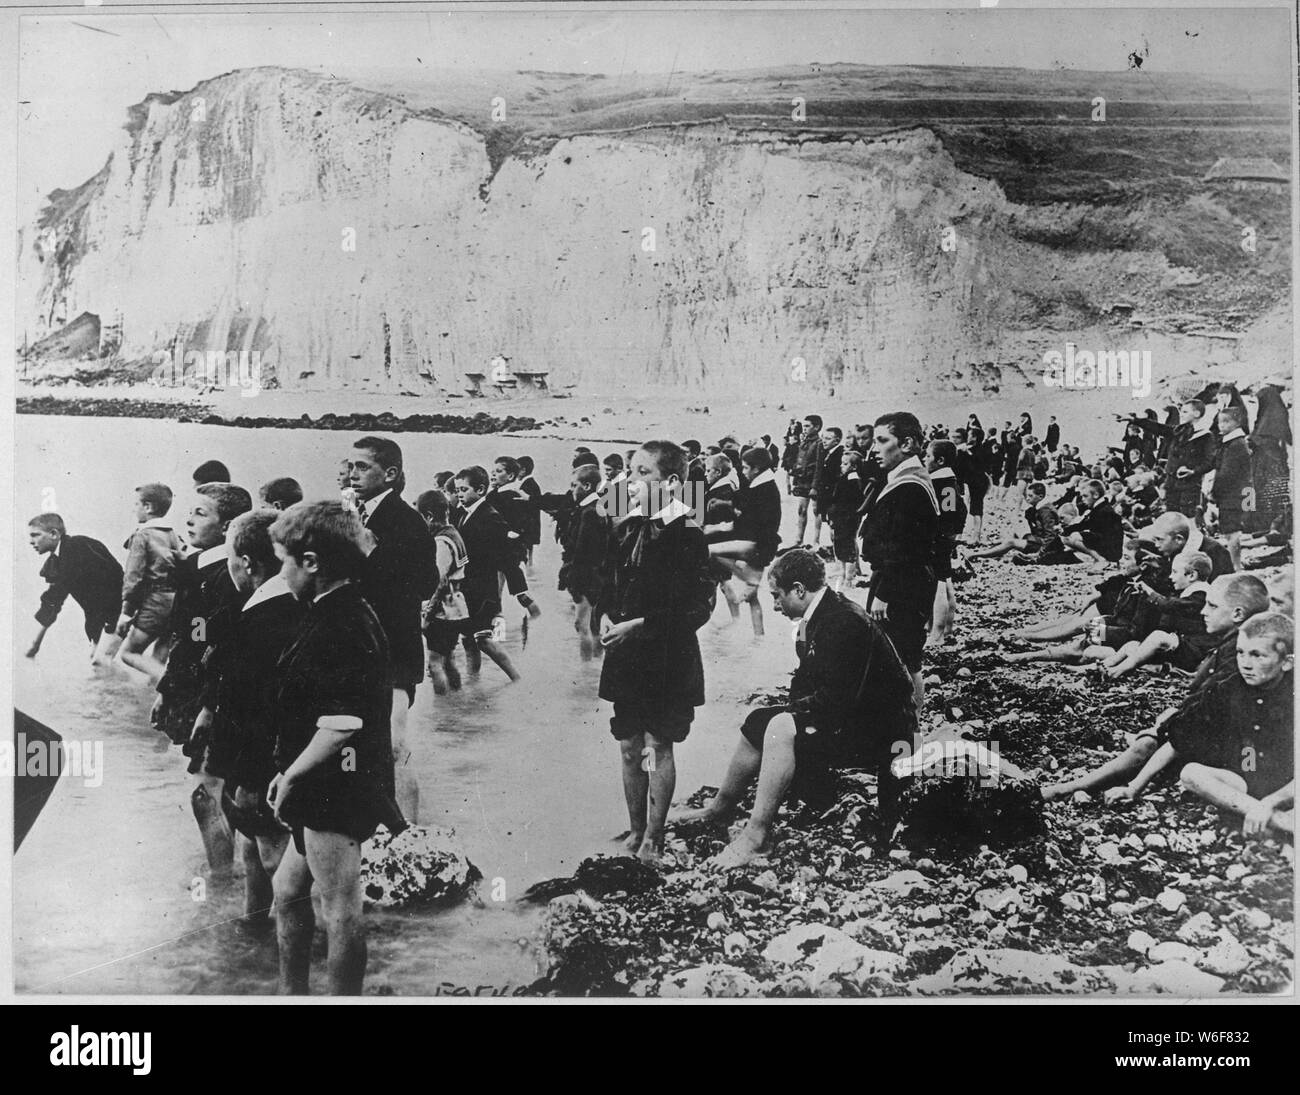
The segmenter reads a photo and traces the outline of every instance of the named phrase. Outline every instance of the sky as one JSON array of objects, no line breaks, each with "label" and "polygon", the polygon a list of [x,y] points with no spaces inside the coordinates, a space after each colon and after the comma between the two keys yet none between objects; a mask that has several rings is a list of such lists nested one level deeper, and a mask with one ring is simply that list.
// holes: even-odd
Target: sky
[{"label": "sky", "polygon": [[1129,52],[1145,50],[1144,73],[1191,72],[1219,79],[1259,81],[1276,72],[1281,89],[1288,87],[1290,59],[1289,22],[1285,9],[1198,9],[1185,6],[1169,9],[1047,10],[972,7],[958,12],[877,10],[706,10],[392,13],[115,15],[109,7],[88,7],[72,16],[23,17],[19,37],[19,224],[29,221],[49,189],[75,187],[99,169],[117,140],[129,106],[153,91],[186,90],[204,79],[234,69],[268,64],[313,69],[345,77],[350,69],[529,69],[608,74],[756,68],[814,63],[953,64],[1118,71],[1126,68]]}]

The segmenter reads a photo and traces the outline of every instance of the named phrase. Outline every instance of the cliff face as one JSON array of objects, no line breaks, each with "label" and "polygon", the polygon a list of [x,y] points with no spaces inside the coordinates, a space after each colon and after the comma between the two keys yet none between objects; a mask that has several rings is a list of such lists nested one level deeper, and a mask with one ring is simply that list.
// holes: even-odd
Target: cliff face
[{"label": "cliff face", "polygon": [[[1136,336],[1115,334],[1113,304],[1124,297],[1123,320],[1147,310],[1189,311],[1185,300],[1206,278],[1173,263],[1136,208],[1101,212],[1089,205],[1010,203],[997,182],[960,169],[935,128],[909,127],[860,135],[740,126],[724,119],[605,132],[502,137],[397,96],[302,72],[257,68],[216,77],[187,93],[155,96],[136,107],[106,168],[76,191],[53,193],[39,223],[20,240],[19,327],[35,342],[87,313],[96,317],[122,372],[147,375],[155,352],[260,351],[263,383],[288,389],[457,390],[498,353],[519,369],[549,369],[552,382],[591,391],[672,385],[741,392],[783,384],[906,393],[939,383],[982,391],[1034,374],[1043,349],[1073,337],[1126,349]],[[1240,306],[1235,321],[1246,326],[1285,295],[1289,252],[1265,227],[1264,256],[1283,280]],[[1233,213],[1199,195],[1199,225],[1219,219],[1236,244]],[[1286,192],[1251,199],[1286,213]],[[1211,327],[1232,321],[1220,311],[1200,318]]]}]

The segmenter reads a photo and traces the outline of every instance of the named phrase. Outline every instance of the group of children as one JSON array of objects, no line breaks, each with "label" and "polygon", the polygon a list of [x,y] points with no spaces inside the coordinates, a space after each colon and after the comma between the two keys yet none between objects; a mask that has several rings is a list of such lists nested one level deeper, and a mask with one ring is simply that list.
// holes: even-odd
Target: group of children
[{"label": "group of children", "polygon": [[[409,506],[401,448],[385,437],[356,440],[340,469],[338,498],[307,503],[294,479],[271,479],[254,499],[218,464],[198,468],[183,538],[169,517],[173,493],[160,483],[140,486],[124,567],[99,541],[69,533],[58,514],[33,517],[29,533],[46,581],[31,658],[69,595],[82,607],[96,664],[120,657],[157,687],[153,723],[185,752],[195,781],[191,802],[213,868],[230,864],[237,835],[250,923],[275,917],[284,992],[306,992],[315,888],[321,893],[332,991],[359,992],[366,962],[359,879],[361,845],[381,823],[395,832],[418,819],[418,791],[408,765],[406,718],[426,669],[439,695],[460,687],[457,646],[475,672],[484,653],[514,681],[521,676],[504,647],[506,595],[521,605],[523,627],[540,614],[526,579],[547,513],[561,551],[558,587],[570,595],[582,657],[602,656],[599,696],[610,703],[629,817],[628,852],[654,864],[662,855],[676,777],[674,746],[686,740],[706,689],[699,634],[722,594],[734,620],[747,603],[756,635],[764,633],[759,594],[765,583],[779,612],[799,621],[795,684],[788,704],[752,713],[717,799],[693,820],[728,820],[748,786],[758,787],[753,815],[718,864],[737,867],[763,851],[784,796],[825,797],[828,773],[847,764],[874,767],[886,822],[899,791],[888,765],[893,739],[911,741],[924,700],[923,647],[952,633],[962,547],[978,547],[988,475],[980,478],[973,423],[949,436],[897,411],[845,435],[810,414],[781,461],[798,508],[795,544],[782,550],[776,447],[766,438],[708,446],[657,440],[603,459],[579,446],[567,492],[543,493],[527,456],[445,472]],[[1046,798],[1136,777],[1112,797],[1135,795],[1158,771],[1176,764],[1194,791],[1243,814],[1248,831],[1291,830],[1290,757],[1291,600],[1279,584],[1271,612],[1267,590],[1183,514],[1171,510],[1140,531],[1134,565],[1068,616],[1018,634],[1063,661],[1097,661],[1114,677],[1156,661],[1195,673],[1187,701],[1099,773],[1044,791]],[[1049,545],[1082,558],[1114,557],[1111,526],[1087,516],[1105,503],[1100,484],[1084,480],[1054,506],[1034,476],[1025,484],[1028,531],[976,556],[1038,559]],[[829,522],[836,573],[830,580],[819,553],[822,518]],[[860,564],[867,570],[865,606],[849,598]]]}]

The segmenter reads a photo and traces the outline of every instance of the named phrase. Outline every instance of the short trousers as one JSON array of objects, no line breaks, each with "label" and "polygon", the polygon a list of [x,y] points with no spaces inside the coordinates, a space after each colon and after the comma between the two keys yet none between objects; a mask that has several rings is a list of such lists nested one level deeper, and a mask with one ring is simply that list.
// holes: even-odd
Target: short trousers
[{"label": "short trousers", "polygon": [[694,716],[695,707],[688,703],[636,704],[616,702],[610,724],[611,735],[618,741],[624,741],[641,734],[649,734],[662,741],[667,741],[675,744],[683,742],[689,734]]},{"label": "short trousers", "polygon": [[337,786],[305,784],[297,787],[281,811],[282,818],[292,827],[296,847],[305,855],[301,840],[303,829],[341,834],[362,843],[371,837],[381,820],[381,814],[369,797],[361,790],[339,793]]},{"label": "short trousers", "polygon": [[1205,657],[1216,649],[1222,637],[1199,633],[1199,635],[1177,635],[1178,645],[1166,654],[1165,661],[1174,668],[1189,672],[1195,672]]},{"label": "short trousers", "polygon": [[1023,470],[1017,472],[1016,477],[1018,481],[1029,483],[1034,480],[1034,475],[1033,471]]},{"label": "short trousers", "polygon": [[783,707],[775,706],[757,708],[750,711],[741,726],[741,737],[761,753],[767,728],[773,719],[783,714],[792,714],[796,729],[794,743],[795,771],[790,790],[791,796],[815,806],[821,805],[833,792],[833,773],[839,766],[835,735],[831,732],[808,726],[805,719]]},{"label": "short trousers", "polygon": [[1238,509],[1226,509],[1220,508],[1218,520],[1220,534],[1228,535],[1247,531],[1247,519],[1249,515],[1245,511]]},{"label": "short trousers", "polygon": [[423,629],[427,647],[433,653],[445,658],[450,657],[462,637],[472,635],[470,619],[450,620],[436,617],[427,621]]},{"label": "short trousers", "polygon": [[858,554],[854,525],[849,522],[841,526],[833,528],[833,549],[836,560],[842,562],[852,562],[857,560]]},{"label": "short trousers", "polygon": [[115,633],[120,603],[115,602],[101,606],[92,606],[85,610],[84,630],[87,637],[92,643],[97,643],[102,635]]},{"label": "short trousers", "polygon": [[970,517],[984,517],[984,501],[988,488],[988,482],[981,482],[968,484],[969,496],[969,507],[968,511]]},{"label": "short trousers", "polygon": [[806,481],[800,481],[796,479],[791,484],[790,492],[793,497],[804,498],[810,497],[811,491],[811,484]]},{"label": "short trousers", "polygon": [[887,612],[882,624],[882,628],[891,641],[900,659],[910,673],[920,672],[922,661],[922,653],[928,633],[937,583],[932,579],[924,589],[919,585],[906,596],[887,603]]},{"label": "short trousers", "polygon": [[238,786],[233,797],[229,785],[222,789],[222,809],[231,827],[250,839],[267,838],[287,834],[274,815],[272,808],[266,800],[267,789],[265,785],[254,787]]},{"label": "short trousers", "polygon": [[168,627],[176,594],[171,591],[154,591],[145,596],[133,620],[133,626],[145,634],[155,638],[164,634]]}]

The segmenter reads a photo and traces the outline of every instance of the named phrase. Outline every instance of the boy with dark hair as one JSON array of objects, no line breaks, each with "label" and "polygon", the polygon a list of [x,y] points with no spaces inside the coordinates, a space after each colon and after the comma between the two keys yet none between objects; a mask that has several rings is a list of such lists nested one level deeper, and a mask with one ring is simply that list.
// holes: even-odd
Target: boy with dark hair
[{"label": "boy with dark hair", "polygon": [[842,473],[842,463],[845,450],[842,441],[843,434],[840,428],[831,426],[823,429],[819,436],[821,450],[810,492],[813,503],[813,529],[810,538],[815,547],[819,545],[823,519],[828,518],[837,483]]},{"label": "boy with dark hair", "polygon": [[1211,497],[1217,509],[1219,533],[1223,536],[1235,571],[1241,569],[1241,534],[1255,509],[1252,458],[1244,430],[1246,415],[1244,409],[1229,405],[1221,410],[1218,417],[1221,433]]},{"label": "boy with dark hair", "polygon": [[227,821],[240,836],[239,842],[245,877],[244,917],[255,924],[268,921],[273,899],[271,880],[284,852],[289,835],[276,820],[265,796],[276,773],[274,755],[277,727],[273,712],[279,681],[277,666],[301,625],[306,609],[291,596],[268,532],[280,511],[265,509],[241,514],[231,522],[227,536],[227,568],[239,598],[217,613],[212,621],[213,641],[205,670],[206,685],[203,700],[212,727],[203,769],[223,782],[222,803]]},{"label": "boy with dark hair", "polygon": [[91,665],[100,666],[110,663],[117,647],[115,631],[123,583],[123,569],[104,544],[87,536],[68,535],[63,519],[57,513],[42,513],[28,521],[29,542],[36,554],[48,556],[39,573],[47,584],[35,616],[39,629],[26,651],[26,657],[35,658],[49,630],[69,595],[84,612],[84,631],[91,644]]},{"label": "boy with dark hair", "polygon": [[593,611],[600,598],[605,581],[604,573],[609,540],[610,520],[600,503],[600,473],[596,468],[584,467],[574,470],[571,483],[571,493],[576,507],[571,520],[567,522],[561,543],[562,559],[557,588],[568,591],[577,609],[574,624],[580,639],[580,650],[584,660],[590,659],[599,647],[593,628]]},{"label": "boy with dark hair", "polygon": [[457,473],[455,484],[462,511],[459,531],[468,554],[462,587],[470,616],[460,628],[471,672],[477,672],[481,661],[480,652],[484,652],[515,682],[521,676],[500,644],[505,638],[498,573],[506,573],[509,580],[522,581],[522,574],[513,577],[520,567],[511,547],[506,522],[486,498],[489,486],[488,472],[480,466],[470,466]]},{"label": "boy with dark hair", "polygon": [[953,442],[941,439],[932,441],[927,445],[925,463],[939,506],[939,531],[935,546],[935,570],[936,588],[930,632],[931,641],[941,644],[949,642],[955,625],[957,602],[953,577],[953,561],[957,555],[957,546],[965,524],[967,512],[961,484],[955,473],[957,450]]},{"label": "boy with dark hair", "polygon": [[1205,414],[1205,404],[1194,399],[1184,402],[1179,408],[1179,425],[1173,432],[1166,465],[1164,486],[1166,510],[1179,512],[1188,517],[1195,517],[1199,510],[1202,494],[1202,482],[1205,475],[1215,468],[1217,440],[1211,429],[1212,423]]},{"label": "boy with dark hair", "polygon": [[[121,593],[121,612],[116,629],[117,636],[126,638],[121,649],[121,661],[147,676],[155,687],[163,677],[177,587],[176,571],[182,560],[181,543],[167,514],[172,504],[172,491],[165,484],[151,483],[137,488],[135,514],[138,526],[126,542],[127,556]],[[155,643],[154,657],[147,657],[145,650]]]},{"label": "boy with dark hair", "polygon": [[211,483],[227,483],[231,482],[230,472],[223,462],[216,460],[208,460],[198,466],[192,474],[194,488]]},{"label": "boy with dark hair", "polygon": [[808,508],[813,484],[822,454],[820,435],[823,423],[820,415],[810,414],[804,418],[802,435],[797,448],[791,473],[791,495],[798,499],[796,536],[793,541],[798,544],[803,542],[808,514]]},{"label": "boy with dark hair", "polygon": [[767,847],[779,808],[789,791],[819,810],[827,808],[834,796],[834,770],[845,767],[866,767],[876,775],[882,835],[892,832],[900,783],[890,768],[896,742],[912,744],[917,727],[912,683],[891,642],[861,607],[825,586],[825,567],[812,552],[796,548],[780,557],[769,572],[769,586],[779,611],[797,621],[796,648],[799,661],[785,705],[752,709],[741,728],[741,738],[717,794],[706,807],[673,816],[673,826],[699,821],[727,825],[749,787],[757,782],[753,811],[744,829],[711,864],[723,870],[746,864]]},{"label": "boy with dark hair", "polygon": [[434,538],[439,584],[423,609],[422,628],[429,651],[428,666],[435,693],[441,696],[451,690],[459,690],[462,682],[452,658],[457,640],[466,633],[464,629],[469,617],[467,604],[461,585],[465,576],[468,553],[463,540],[451,521],[449,500],[442,490],[422,491],[417,500],[417,509]]},{"label": "boy with dark hair", "polygon": [[424,644],[421,633],[422,606],[438,585],[435,546],[424,521],[401,496],[405,485],[402,450],[398,444],[386,438],[364,437],[353,444],[350,465],[350,484],[358,499],[362,524],[374,541],[360,578],[360,589],[383,627],[390,661],[390,682],[393,692],[389,737],[393,747],[397,800],[405,816],[414,823],[418,817],[418,785],[409,767],[410,753],[406,743],[407,717],[425,668]]},{"label": "boy with dark hair", "polygon": [[924,707],[924,687],[921,672],[922,652],[929,626],[936,589],[933,559],[939,528],[939,504],[932,483],[920,460],[924,442],[919,421],[908,412],[896,412],[880,416],[874,425],[874,450],[887,479],[879,492],[867,502],[867,511],[859,532],[862,558],[873,566],[866,607],[891,640],[913,679],[917,711]]},{"label": "boy with dark hair", "polygon": [[707,623],[714,605],[714,586],[703,532],[679,497],[686,473],[685,452],[671,441],[649,441],[634,453],[629,482],[639,510],[613,526],[610,574],[601,599],[601,642],[605,650],[598,696],[614,705],[610,728],[621,749],[622,777],[631,830],[625,848],[643,861],[656,862],[661,857],[664,823],[675,785],[674,745],[687,739],[696,707],[704,704],[704,673],[696,631]]},{"label": "boy with dark hair", "polygon": [[526,563],[531,567],[535,548],[540,544],[541,524],[541,513],[540,502],[543,493],[534,476],[535,464],[530,456],[525,455],[518,458],[519,476],[517,487],[527,500],[523,513],[524,526],[522,534],[526,549]]},{"label": "boy with dark hair", "polygon": [[398,833],[406,826],[394,798],[394,773],[388,721],[393,700],[392,664],[383,627],[358,586],[367,569],[361,522],[338,502],[301,503],[282,513],[269,530],[291,594],[308,607],[305,621],[277,666],[275,775],[267,795],[275,815],[293,834],[273,879],[282,994],[307,994],[313,929],[312,890],[318,886],[327,940],[329,989],[334,995],[359,995],[363,985],[366,957],[360,848],[380,824]]},{"label": "boy with dark hair", "polygon": [[527,544],[525,539],[528,523],[529,502],[527,496],[515,486],[521,469],[512,457],[498,457],[489,473],[490,488],[486,499],[505,521],[510,548],[519,565],[500,571],[498,579],[499,588],[498,600],[504,601],[504,592],[507,588],[533,620],[541,616],[541,609],[530,596],[522,565],[527,557]]},{"label": "boy with dark hair", "polygon": [[[1269,609],[1269,593],[1263,583],[1251,575],[1227,575],[1216,579],[1211,585],[1202,611],[1207,633],[1219,637],[1219,645],[1201,663],[1191,681],[1183,703],[1184,707],[1204,690],[1229,678],[1236,670],[1235,644],[1239,628],[1247,620]],[[1111,786],[1137,773],[1167,736],[1166,724],[1181,708],[1168,708],[1151,726],[1140,731],[1123,753],[1077,779],[1043,788],[1042,797],[1048,802],[1081,791],[1091,792]]]},{"label": "boy with dark hair", "polygon": [[1219,809],[1242,815],[1242,833],[1255,838],[1272,829],[1285,834],[1294,834],[1293,620],[1280,614],[1262,613],[1243,623],[1236,638],[1237,673],[1202,693],[1166,724],[1166,738],[1131,783],[1107,792],[1107,802],[1129,801],[1138,798],[1149,781],[1172,763],[1180,767],[1183,786]]},{"label": "boy with dark hair", "polygon": [[273,510],[282,511],[303,500],[303,490],[295,479],[285,477],[271,480],[259,488],[259,499],[264,506]]},{"label": "boy with dark hair", "polygon": [[999,558],[1015,550],[1036,555],[1045,544],[1059,533],[1061,522],[1056,508],[1046,500],[1046,486],[1040,482],[1033,482],[1026,487],[1027,508],[1025,512],[1027,532],[1019,536],[1013,535],[1006,538],[998,545],[978,550],[970,554],[969,559]]},{"label": "boy with dark hair", "polygon": [[860,508],[864,498],[864,486],[861,474],[862,455],[856,451],[844,453],[841,477],[837,482],[829,513],[832,531],[833,551],[838,565],[835,586],[837,592],[852,585],[858,574],[858,560],[856,536]]}]

